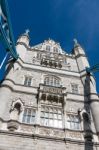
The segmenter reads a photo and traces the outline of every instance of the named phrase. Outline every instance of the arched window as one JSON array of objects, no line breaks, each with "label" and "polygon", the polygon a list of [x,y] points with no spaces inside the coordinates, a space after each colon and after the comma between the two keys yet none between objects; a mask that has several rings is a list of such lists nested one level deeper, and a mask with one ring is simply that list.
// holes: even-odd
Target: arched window
[{"label": "arched window", "polygon": [[59,78],[51,76],[49,77],[45,77],[44,82],[45,85],[47,85],[59,87],[60,86],[60,82]]}]

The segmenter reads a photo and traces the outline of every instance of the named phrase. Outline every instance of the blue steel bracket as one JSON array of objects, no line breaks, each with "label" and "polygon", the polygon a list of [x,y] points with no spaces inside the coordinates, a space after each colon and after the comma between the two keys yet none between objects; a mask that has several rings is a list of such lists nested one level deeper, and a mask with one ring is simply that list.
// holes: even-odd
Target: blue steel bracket
[{"label": "blue steel bracket", "polygon": [[15,48],[15,44],[13,35],[11,23],[10,18],[8,6],[8,4],[6,0],[0,0],[0,39],[3,43],[6,50],[7,51],[9,51],[11,55],[14,59],[18,59],[18,55],[16,50]]}]

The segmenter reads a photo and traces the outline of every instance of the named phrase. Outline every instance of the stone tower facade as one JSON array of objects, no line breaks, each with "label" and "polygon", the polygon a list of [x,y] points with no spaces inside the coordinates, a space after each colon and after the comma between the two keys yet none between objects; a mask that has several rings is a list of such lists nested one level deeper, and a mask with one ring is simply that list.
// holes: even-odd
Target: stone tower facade
[{"label": "stone tower facade", "polygon": [[5,78],[0,87],[0,150],[65,150],[99,150],[99,98],[96,91],[96,87],[94,77],[86,72],[86,67],[89,67],[89,64],[83,48],[75,40],[75,44],[71,54],[67,54],[66,52],[62,50],[60,44],[50,39],[45,41],[42,43],[32,47],[30,47],[29,42],[29,37],[28,33],[22,34],[17,41],[16,48],[19,55],[19,59],[12,65],[14,66],[8,68],[8,73]]}]

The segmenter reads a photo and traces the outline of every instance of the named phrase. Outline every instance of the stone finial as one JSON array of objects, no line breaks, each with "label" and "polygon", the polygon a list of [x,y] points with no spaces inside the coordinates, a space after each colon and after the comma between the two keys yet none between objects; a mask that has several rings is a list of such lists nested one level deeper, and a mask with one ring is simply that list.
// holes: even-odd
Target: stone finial
[{"label": "stone finial", "polygon": [[72,40],[74,41],[74,47],[79,46],[79,44],[77,40],[77,39]]},{"label": "stone finial", "polygon": [[27,34],[29,34],[30,30],[28,29],[26,29],[25,32]]},{"label": "stone finial", "polygon": [[29,36],[30,30],[28,29],[26,29],[24,34],[28,36]]}]

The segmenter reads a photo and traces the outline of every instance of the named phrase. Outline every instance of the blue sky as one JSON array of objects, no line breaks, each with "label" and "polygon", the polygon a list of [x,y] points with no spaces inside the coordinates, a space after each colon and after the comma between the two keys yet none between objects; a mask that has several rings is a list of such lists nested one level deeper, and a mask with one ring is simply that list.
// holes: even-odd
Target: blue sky
[{"label": "blue sky", "polygon": [[[23,33],[27,27],[30,31],[30,38],[31,40],[30,45],[32,46],[38,43],[40,43],[46,39],[51,38],[60,43],[63,49],[68,53],[70,53],[73,47],[73,38],[77,38],[82,47],[85,49],[88,58],[91,66],[95,64],[99,63],[99,11],[99,0],[92,0],[94,1],[86,0],[27,0],[17,0],[11,1],[13,0],[8,0],[11,18],[13,29],[15,40],[16,41],[19,35]],[[98,93],[99,91],[99,73],[95,74],[97,81]]]}]

